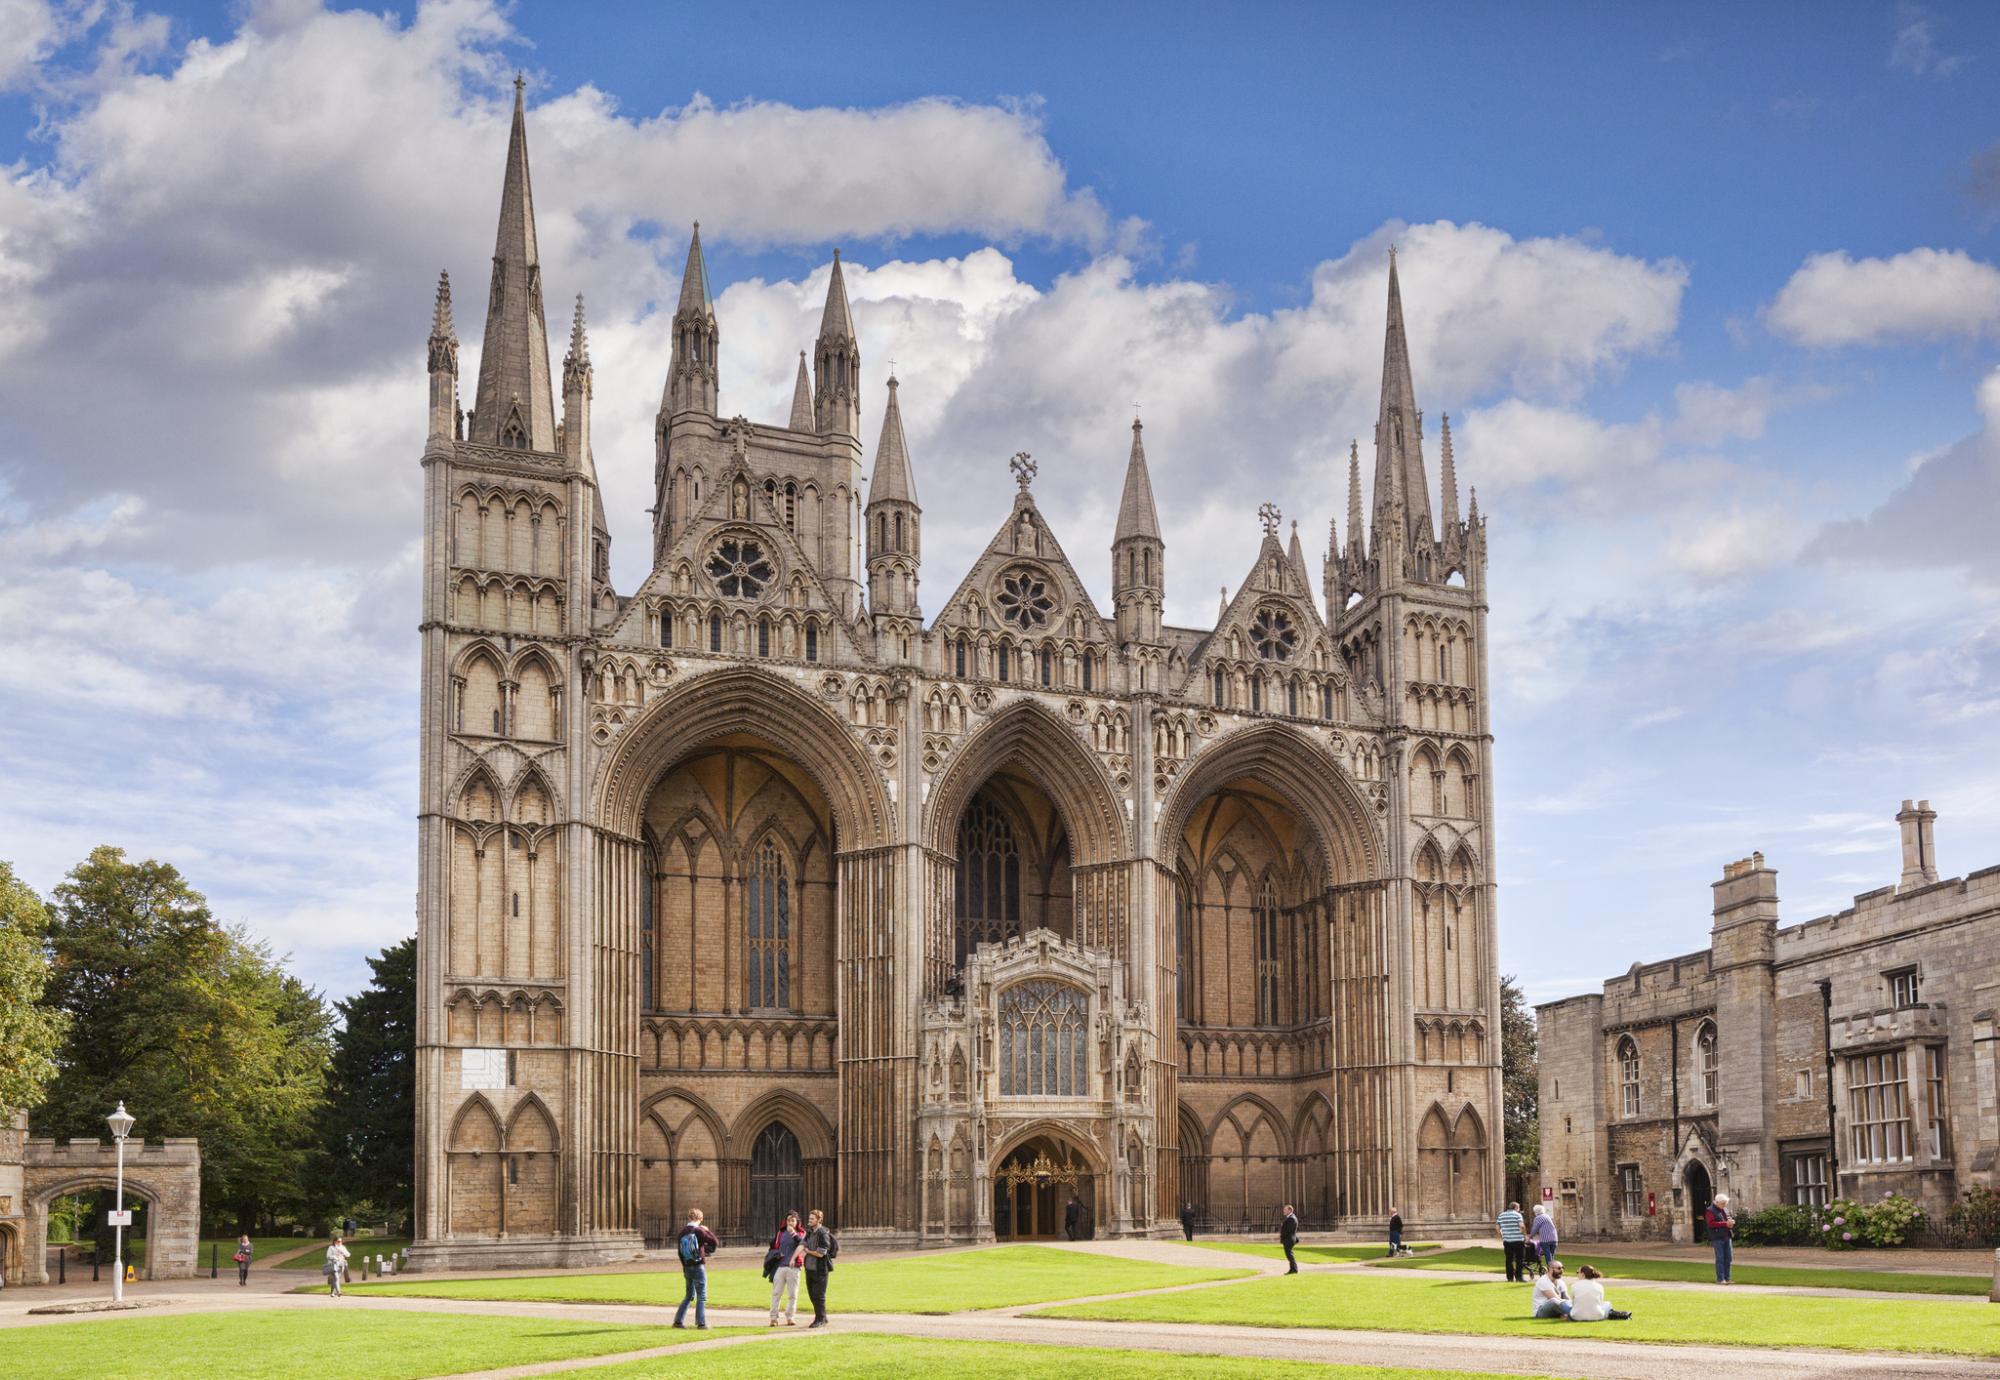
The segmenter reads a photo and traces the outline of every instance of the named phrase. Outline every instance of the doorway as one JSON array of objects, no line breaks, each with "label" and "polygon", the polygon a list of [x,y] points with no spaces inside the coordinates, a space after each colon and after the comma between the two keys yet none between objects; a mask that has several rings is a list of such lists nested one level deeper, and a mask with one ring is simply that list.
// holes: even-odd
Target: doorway
[{"label": "doorway", "polygon": [[1015,1148],[996,1168],[993,1180],[993,1221],[996,1238],[1013,1241],[1059,1239],[1064,1235],[1065,1213],[1072,1196],[1079,1204],[1078,1234],[1081,1239],[1093,1233],[1095,1212],[1094,1176],[1066,1145],[1046,1137],[1036,1137]]},{"label": "doorway", "polygon": [[1712,1201],[1712,1183],[1705,1167],[1699,1160],[1691,1161],[1684,1172],[1684,1180],[1692,1216],[1693,1240],[1698,1243],[1706,1242],[1708,1238],[1706,1212]]},{"label": "doorway", "polygon": [[749,1219],[746,1225],[749,1238],[761,1241],[770,1239],[781,1225],[787,1211],[802,1210],[802,1157],[798,1139],[782,1122],[773,1122],[760,1133],[753,1147],[750,1169]]}]

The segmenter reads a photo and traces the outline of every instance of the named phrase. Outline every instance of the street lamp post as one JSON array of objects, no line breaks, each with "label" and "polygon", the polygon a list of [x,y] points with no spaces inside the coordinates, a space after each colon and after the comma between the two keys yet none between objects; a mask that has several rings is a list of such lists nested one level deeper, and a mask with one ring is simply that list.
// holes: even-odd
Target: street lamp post
[{"label": "street lamp post", "polygon": [[136,1120],[125,1110],[121,1099],[115,1112],[106,1117],[117,1148],[116,1204],[113,1218],[114,1230],[114,1281],[113,1302],[122,1302],[123,1296],[124,1269],[122,1239],[124,1224],[123,1181],[125,1142]]}]

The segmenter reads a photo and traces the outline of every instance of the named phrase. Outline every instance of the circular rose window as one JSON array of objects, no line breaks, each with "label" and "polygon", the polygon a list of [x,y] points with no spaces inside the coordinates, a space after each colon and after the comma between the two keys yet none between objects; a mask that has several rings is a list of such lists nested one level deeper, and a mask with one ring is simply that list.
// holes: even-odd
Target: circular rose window
[{"label": "circular rose window", "polygon": [[707,563],[707,571],[716,581],[719,591],[725,596],[749,599],[759,596],[775,574],[774,568],[757,541],[743,538],[728,538],[717,544]]},{"label": "circular rose window", "polygon": [[994,600],[1003,620],[1024,631],[1046,626],[1054,606],[1054,601],[1044,576],[1032,569],[1015,569],[1004,574]]},{"label": "circular rose window", "polygon": [[1289,615],[1276,608],[1262,608],[1255,614],[1250,631],[1252,644],[1258,656],[1266,660],[1282,661],[1289,658],[1296,646],[1298,638]]}]

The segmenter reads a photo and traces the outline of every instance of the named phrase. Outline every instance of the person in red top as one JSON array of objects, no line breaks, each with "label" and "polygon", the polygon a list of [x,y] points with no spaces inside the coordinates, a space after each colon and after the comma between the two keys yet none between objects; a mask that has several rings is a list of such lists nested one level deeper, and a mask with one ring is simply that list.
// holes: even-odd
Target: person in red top
[{"label": "person in red top", "polygon": [[1717,1284],[1730,1285],[1733,1254],[1733,1234],[1735,1220],[1729,1211],[1729,1198],[1727,1194],[1717,1194],[1705,1213],[1706,1228],[1713,1248]]}]

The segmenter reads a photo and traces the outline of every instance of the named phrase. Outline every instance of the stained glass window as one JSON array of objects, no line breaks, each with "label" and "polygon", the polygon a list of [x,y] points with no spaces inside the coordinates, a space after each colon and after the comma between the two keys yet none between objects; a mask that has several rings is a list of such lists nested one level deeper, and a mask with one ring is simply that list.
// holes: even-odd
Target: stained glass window
[{"label": "stained glass window", "polygon": [[1087,1096],[1088,998],[1082,990],[1059,982],[1039,979],[1018,983],[1001,992],[999,1014],[1001,1091],[1004,1096]]},{"label": "stained glass window", "polygon": [[1251,642],[1258,656],[1263,659],[1281,661],[1288,660],[1297,644],[1298,636],[1289,615],[1279,609],[1266,607],[1258,610],[1253,619],[1250,631]]},{"label": "stained glass window", "polygon": [[957,965],[962,966],[979,943],[1001,943],[1020,934],[1020,858],[1007,817],[986,800],[975,800],[962,817],[959,831],[955,953]]},{"label": "stained glass window", "polygon": [[767,838],[758,851],[747,889],[749,1004],[752,1008],[789,1008],[789,965],[790,931],[788,869],[775,840]]},{"label": "stained glass window", "polygon": [[1004,574],[995,601],[1004,620],[1023,630],[1030,630],[1047,625],[1054,602],[1045,579],[1037,572],[1027,569],[1015,569]]},{"label": "stained glass window", "polygon": [[709,557],[706,569],[724,596],[751,599],[758,597],[775,575],[775,568],[756,540],[733,537],[719,542]]}]

